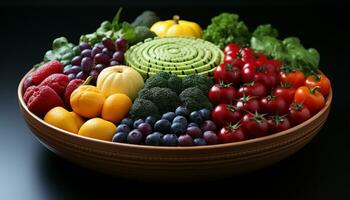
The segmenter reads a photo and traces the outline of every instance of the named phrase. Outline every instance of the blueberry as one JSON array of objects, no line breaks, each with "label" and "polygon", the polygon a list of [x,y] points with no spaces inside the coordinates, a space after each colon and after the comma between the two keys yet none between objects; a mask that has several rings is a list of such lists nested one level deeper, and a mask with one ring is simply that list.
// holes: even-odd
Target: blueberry
[{"label": "blueberry", "polygon": [[202,136],[202,130],[198,127],[192,126],[194,127],[188,127],[186,131],[186,133],[193,137],[193,138],[197,138]]},{"label": "blueberry", "polygon": [[199,111],[201,116],[202,116],[203,120],[210,120],[211,118],[211,111],[207,109],[202,109]]},{"label": "blueberry", "polygon": [[168,133],[169,133],[171,127],[171,123],[167,120],[165,119],[161,119],[157,121],[154,126],[154,131],[160,132],[165,134]]},{"label": "blueberry", "polygon": [[191,136],[187,134],[183,135],[182,135],[178,137],[178,145],[181,146],[192,146],[193,144],[193,140]]},{"label": "blueberry", "polygon": [[161,144],[161,140],[163,136],[164,135],[158,132],[155,132],[151,134],[146,137],[145,143],[146,145],[150,145],[157,146]]},{"label": "blueberry", "polygon": [[178,117],[179,115],[181,116],[188,117],[189,113],[189,110],[184,106],[180,106],[176,108],[175,113]]},{"label": "blueberry", "polygon": [[212,121],[211,120],[207,120],[202,123],[200,128],[201,128],[203,132],[208,131],[213,131],[215,132],[217,128],[216,124]]},{"label": "blueberry", "polygon": [[176,116],[174,112],[168,112],[162,115],[162,119],[165,119],[169,121],[169,122],[173,121],[173,120]]},{"label": "blueberry", "polygon": [[176,146],[178,141],[178,139],[176,135],[174,134],[167,134],[163,136],[161,140],[161,144],[165,146]]},{"label": "blueberry", "polygon": [[182,124],[183,127],[186,128],[188,123],[187,119],[185,117],[181,116],[177,116],[173,119],[172,123],[178,123]]},{"label": "blueberry", "polygon": [[122,132],[129,133],[130,131],[130,127],[128,125],[124,124],[120,124],[119,126],[118,124],[117,131],[118,132]]},{"label": "blueberry", "polygon": [[125,143],[127,142],[127,138],[128,134],[127,132],[118,132],[113,136],[112,141],[114,142]]},{"label": "blueberry", "polygon": [[129,126],[131,128],[133,128],[133,123],[134,123],[132,119],[128,118],[124,118],[120,123],[121,124],[125,124]]},{"label": "blueberry", "polygon": [[127,138],[127,142],[131,144],[141,144],[143,139],[143,135],[142,134],[139,130],[136,129],[132,131],[128,134]]},{"label": "blueberry", "polygon": [[203,146],[207,145],[206,141],[202,138],[195,138],[193,141],[194,145],[197,146]]},{"label": "blueberry", "polygon": [[185,127],[180,123],[178,122],[176,122],[171,125],[170,133],[178,135],[184,134],[186,131]]},{"label": "blueberry", "polygon": [[216,144],[218,143],[218,139],[216,134],[212,131],[207,131],[203,133],[203,137],[209,146],[210,145]]},{"label": "blueberry", "polygon": [[200,124],[204,121],[203,120],[202,116],[201,116],[199,111],[194,111],[192,112],[191,112],[189,117],[190,121],[195,123]]},{"label": "blueberry", "polygon": [[145,120],[145,122],[149,124],[153,127],[155,123],[157,120],[157,118],[152,116],[148,116]]},{"label": "blueberry", "polygon": [[142,123],[144,123],[144,121],[145,120],[140,119],[136,120],[133,124],[133,128],[136,129],[137,129],[138,126]]},{"label": "blueberry", "polygon": [[187,127],[199,127],[199,125],[193,122],[189,123]]},{"label": "blueberry", "polygon": [[152,131],[152,126],[150,124],[146,123],[141,123],[137,128],[143,135],[145,137],[151,133]]}]

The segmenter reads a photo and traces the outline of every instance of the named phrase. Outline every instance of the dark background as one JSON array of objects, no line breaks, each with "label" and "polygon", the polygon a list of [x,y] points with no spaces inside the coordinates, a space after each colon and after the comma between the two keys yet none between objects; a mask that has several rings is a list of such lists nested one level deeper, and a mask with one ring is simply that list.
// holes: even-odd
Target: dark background
[{"label": "dark background", "polygon": [[[0,88],[0,125],[0,199],[71,199],[109,196],[117,198],[139,195],[145,197],[182,197],[226,194],[232,198],[321,199],[350,199],[349,184],[350,177],[349,144],[350,119],[348,115],[349,108],[348,81],[350,71],[348,63],[349,55],[349,33],[347,29],[349,15],[348,4],[338,1],[320,1],[316,3],[308,0],[291,2],[283,1],[276,3],[269,1],[210,1],[206,0],[198,2],[181,0],[169,2],[164,0],[152,1],[111,1],[83,0],[71,2],[67,0],[53,2],[41,0],[30,1],[18,0],[9,0],[0,2],[0,65],[1,69]],[[31,134],[19,112],[16,91],[20,78],[36,63],[40,62],[46,50],[50,49],[52,39],[64,35],[71,41],[77,44],[80,34],[93,32],[103,20],[112,19],[119,6],[123,6],[122,19],[130,21],[145,9],[153,9],[164,19],[178,13],[184,18],[199,22],[204,29],[210,22],[210,18],[224,11],[238,13],[251,30],[261,23],[271,23],[278,28],[282,36],[298,36],[306,47],[315,47],[321,54],[321,69],[331,78],[334,94],[334,99],[330,116],[325,126],[313,141],[296,154],[268,168],[249,174],[225,179],[197,183],[159,184],[130,181],[99,174],[79,167],[62,159],[43,147]]]}]

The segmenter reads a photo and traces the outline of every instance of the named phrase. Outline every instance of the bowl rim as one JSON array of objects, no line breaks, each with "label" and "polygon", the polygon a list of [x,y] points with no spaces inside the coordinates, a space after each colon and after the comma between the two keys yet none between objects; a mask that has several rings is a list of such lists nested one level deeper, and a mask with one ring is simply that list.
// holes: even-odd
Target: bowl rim
[{"label": "bowl rim", "polygon": [[170,147],[168,146],[152,146],[135,144],[121,143],[117,143],[110,141],[106,141],[87,137],[72,133],[68,131],[61,129],[46,122],[42,119],[31,112],[28,108],[24,102],[23,97],[23,83],[25,79],[34,69],[33,67],[30,71],[23,76],[18,86],[17,93],[19,102],[21,107],[33,118],[42,124],[66,135],[71,137],[75,137],[80,139],[85,140],[99,144],[116,146],[114,148],[120,147],[135,148],[133,149],[146,150],[144,149],[151,150],[160,151],[164,150],[171,151],[189,151],[194,150],[198,151],[203,150],[207,150],[223,148],[229,148],[236,147],[269,140],[293,133],[293,132],[304,127],[325,113],[331,105],[333,97],[332,87],[328,96],[327,95],[325,106],[317,113],[309,119],[302,123],[292,127],[284,131],[280,132],[257,138],[247,140],[243,141],[230,143],[201,146],[187,146],[189,147],[181,146]]}]

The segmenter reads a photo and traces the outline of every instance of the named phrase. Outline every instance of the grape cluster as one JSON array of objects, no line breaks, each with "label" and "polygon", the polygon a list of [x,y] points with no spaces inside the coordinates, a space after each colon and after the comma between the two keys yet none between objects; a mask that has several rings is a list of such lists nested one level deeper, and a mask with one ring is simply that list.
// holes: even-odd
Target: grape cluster
[{"label": "grape cluster", "polygon": [[95,82],[99,74],[104,68],[115,65],[122,64],[124,60],[124,54],[128,47],[127,43],[125,39],[119,38],[115,41],[109,38],[103,38],[102,42],[96,44],[92,47],[86,43],[80,43],[79,47],[81,52],[80,55],[75,56],[71,61],[71,64],[64,67],[64,74],[68,75],[70,80],[75,79],[80,79],[85,80],[88,76],[92,76],[92,81]]}]

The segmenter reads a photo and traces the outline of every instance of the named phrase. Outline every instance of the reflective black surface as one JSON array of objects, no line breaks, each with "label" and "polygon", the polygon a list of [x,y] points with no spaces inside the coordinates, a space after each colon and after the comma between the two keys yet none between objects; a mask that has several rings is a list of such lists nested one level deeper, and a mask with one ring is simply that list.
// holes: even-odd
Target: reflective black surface
[{"label": "reflective black surface", "polygon": [[[167,7],[151,6],[147,9],[154,9],[165,19],[176,13],[186,18],[199,22],[203,27],[210,22],[210,18],[223,11],[238,13],[251,29],[262,23],[271,23],[279,29],[282,36],[298,36],[306,46],[317,48],[321,54],[321,68],[332,81],[334,93],[334,101],[329,119],[325,126],[313,141],[295,155],[271,167],[246,175],[207,182],[175,184],[171,185],[135,182],[103,175],[81,168],[62,159],[43,147],[31,134],[19,112],[16,93],[19,80],[32,65],[40,61],[46,50],[50,48],[51,41],[58,36],[65,36],[71,41],[77,42],[80,34],[94,31],[101,21],[112,18],[118,7],[0,7],[1,66],[0,91],[1,96],[0,111],[0,199],[72,199],[111,196],[117,198],[123,195],[147,197],[166,197],[170,196],[186,197],[185,192],[197,197],[210,194],[215,195],[227,194],[234,198],[322,199],[349,199],[350,162],[349,157],[350,150],[349,139],[350,118],[348,117],[349,105],[348,83],[350,70],[348,62],[349,56],[349,32],[345,29],[348,25],[349,12],[346,7],[335,4],[328,6],[293,6],[289,5],[271,6],[238,5],[226,6],[171,6]],[[145,8],[134,5],[124,7],[123,19],[130,20]]]}]

